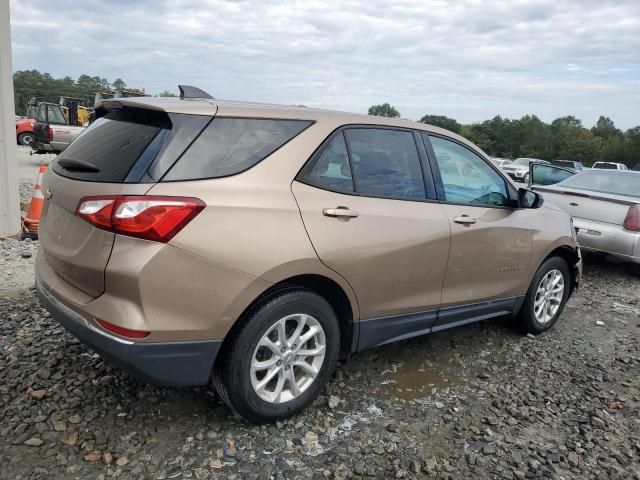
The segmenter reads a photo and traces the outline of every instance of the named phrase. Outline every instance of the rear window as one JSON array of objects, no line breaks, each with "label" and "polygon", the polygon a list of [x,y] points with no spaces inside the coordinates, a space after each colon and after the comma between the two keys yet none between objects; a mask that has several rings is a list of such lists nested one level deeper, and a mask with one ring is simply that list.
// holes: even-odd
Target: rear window
[{"label": "rear window", "polygon": [[162,181],[179,181],[222,177],[237,174],[252,167],[291,140],[310,125],[312,121],[293,120],[216,117],[208,126],[174,166],[169,171]]},{"label": "rear window", "polygon": [[593,168],[600,169],[604,169],[617,170],[618,168],[617,164],[613,163],[601,162],[596,162],[593,166]]},{"label": "rear window", "polygon": [[576,167],[576,165],[573,161],[561,160],[555,160],[551,162],[553,166],[554,165],[564,167],[572,168]]},{"label": "rear window", "polygon": [[614,172],[589,170],[569,178],[558,184],[558,186],[577,189],[628,196],[635,197],[640,197],[640,174],[631,172],[622,172],[618,171]]},{"label": "rear window", "polygon": [[77,137],[57,158],[53,165],[53,170],[60,175],[78,180],[111,183],[133,183],[156,182],[162,177],[211,119],[211,116],[175,114],[143,109],[127,108],[107,112]]}]

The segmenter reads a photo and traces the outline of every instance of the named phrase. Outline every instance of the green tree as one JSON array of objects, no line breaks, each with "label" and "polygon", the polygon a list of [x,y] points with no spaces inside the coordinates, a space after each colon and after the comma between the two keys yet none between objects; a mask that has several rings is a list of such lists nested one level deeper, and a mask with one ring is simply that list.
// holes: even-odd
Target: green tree
[{"label": "green tree", "polygon": [[437,126],[449,130],[455,133],[461,133],[462,125],[452,118],[442,115],[424,115],[418,122]]},{"label": "green tree", "polygon": [[400,117],[400,114],[397,109],[388,103],[377,105],[372,105],[368,110],[369,115],[385,117],[396,118]]},{"label": "green tree", "polygon": [[[27,104],[31,98],[35,98],[36,102],[58,102],[61,95],[85,99],[89,107],[93,105],[95,94],[99,92],[111,90],[111,85],[108,80],[97,76],[82,75],[76,80],[69,76],[61,78],[54,78],[48,73],[42,73],[35,69],[33,70],[16,71],[13,76],[14,90],[14,98],[17,115],[26,115]],[[116,79],[113,83],[114,87],[127,86],[123,79]],[[144,94],[144,90],[129,88],[130,89]]]},{"label": "green tree", "polygon": [[111,85],[114,90],[122,90],[126,89],[127,85],[126,84],[122,79],[118,78],[111,83]]},{"label": "green tree", "polygon": [[594,136],[600,137],[606,139],[613,137],[622,135],[621,131],[615,127],[614,122],[608,117],[600,116],[596,124],[591,130]]},{"label": "green tree", "polygon": [[158,96],[161,97],[176,97],[177,95],[167,90],[163,90],[165,91],[160,92]]}]

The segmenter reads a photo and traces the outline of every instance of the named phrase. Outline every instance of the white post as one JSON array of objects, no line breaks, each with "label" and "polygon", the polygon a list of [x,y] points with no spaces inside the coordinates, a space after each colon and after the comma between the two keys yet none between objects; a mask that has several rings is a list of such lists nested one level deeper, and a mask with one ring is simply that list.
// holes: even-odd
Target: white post
[{"label": "white post", "polygon": [[20,229],[20,215],[15,124],[15,111],[13,91],[13,72],[12,68],[9,0],[0,0],[0,237],[18,233]]}]

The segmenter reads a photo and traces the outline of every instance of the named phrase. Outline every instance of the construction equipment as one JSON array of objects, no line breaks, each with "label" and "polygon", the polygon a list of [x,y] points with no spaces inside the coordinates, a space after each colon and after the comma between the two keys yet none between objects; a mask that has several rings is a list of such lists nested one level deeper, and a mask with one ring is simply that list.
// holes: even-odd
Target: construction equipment
[{"label": "construction equipment", "polygon": [[92,110],[87,105],[88,102],[85,99],[67,96],[60,96],[59,104],[63,109],[65,116],[69,125],[82,126],[88,125]]}]

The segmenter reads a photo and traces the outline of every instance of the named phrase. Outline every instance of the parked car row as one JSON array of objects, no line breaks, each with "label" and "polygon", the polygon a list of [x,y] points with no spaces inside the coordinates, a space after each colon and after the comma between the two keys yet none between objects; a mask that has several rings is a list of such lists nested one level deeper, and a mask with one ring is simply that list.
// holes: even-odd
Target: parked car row
[{"label": "parked car row", "polygon": [[629,262],[640,264],[640,172],[625,170],[595,168],[579,172],[569,168],[538,163],[530,165],[529,185],[532,190],[542,193],[547,203],[551,203],[565,211],[572,216],[581,248],[586,251],[602,252]]}]

